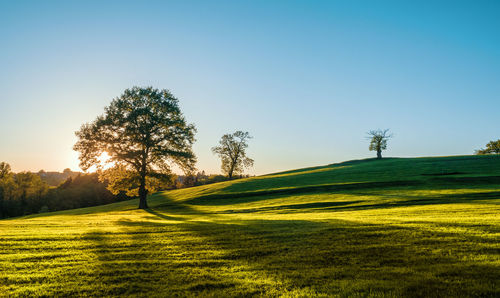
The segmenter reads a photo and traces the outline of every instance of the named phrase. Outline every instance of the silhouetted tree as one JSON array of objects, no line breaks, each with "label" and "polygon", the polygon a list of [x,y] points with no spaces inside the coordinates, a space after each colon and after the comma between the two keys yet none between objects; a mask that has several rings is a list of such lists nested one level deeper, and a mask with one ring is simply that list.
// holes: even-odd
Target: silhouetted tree
[{"label": "silhouetted tree", "polygon": [[110,157],[110,161],[130,171],[134,172],[138,181],[139,208],[144,209],[148,208],[146,197],[148,192],[146,181],[146,177],[159,177],[170,174],[170,163],[174,163],[186,171],[194,170],[195,156],[192,150],[192,145],[194,141],[195,127],[191,124],[187,124],[178,104],[178,100],[167,90],[158,90],[151,87],[145,88],[134,87],[125,91],[122,95],[112,101],[110,105],[106,107],[104,115],[99,116],[95,121],[83,125],[76,133],[78,140],[73,149],[80,153],[80,167],[85,170],[93,166],[100,166],[99,158],[105,151]]},{"label": "silhouetted tree", "polygon": [[369,148],[370,151],[376,151],[377,153],[377,158],[380,159],[382,158],[382,151],[386,149],[387,147],[387,142],[389,138],[393,137],[393,135],[392,134],[388,134],[389,129],[382,130],[378,129],[380,130],[372,130],[368,132],[368,139],[370,139],[370,143]]},{"label": "silhouetted tree", "polygon": [[246,156],[246,152],[245,151],[248,146],[247,141],[252,138],[248,132],[236,131],[236,133],[223,135],[218,146],[212,148],[212,152],[220,157],[222,162],[221,167],[222,171],[231,179],[234,175],[242,172],[245,168],[253,166],[254,161]]},{"label": "silhouetted tree", "polygon": [[9,164],[4,162],[0,162],[0,179],[4,178],[6,176],[11,173],[11,168]]},{"label": "silhouetted tree", "polygon": [[490,141],[486,146],[486,148],[482,149],[476,151],[476,154],[480,155],[487,154],[500,154],[500,139],[495,141]]},{"label": "silhouetted tree", "polygon": [[60,184],[58,188],[63,189],[70,187],[73,181],[72,177],[71,176],[67,178],[64,182]]},{"label": "silhouetted tree", "polygon": [[182,186],[183,187],[191,187],[195,186],[196,182],[196,176],[192,173],[188,173],[183,177]]}]

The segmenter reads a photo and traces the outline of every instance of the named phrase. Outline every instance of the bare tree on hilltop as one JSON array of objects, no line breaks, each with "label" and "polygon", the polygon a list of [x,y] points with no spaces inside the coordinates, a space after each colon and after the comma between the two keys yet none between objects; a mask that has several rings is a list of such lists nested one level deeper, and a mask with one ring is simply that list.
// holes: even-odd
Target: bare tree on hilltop
[{"label": "bare tree on hilltop", "polygon": [[377,153],[377,159],[381,159],[382,157],[382,151],[387,149],[387,140],[393,137],[393,135],[388,133],[390,129],[387,129],[383,130],[379,129],[377,130],[372,130],[367,133],[369,137],[367,137],[370,141],[369,150],[372,151],[376,151]]}]

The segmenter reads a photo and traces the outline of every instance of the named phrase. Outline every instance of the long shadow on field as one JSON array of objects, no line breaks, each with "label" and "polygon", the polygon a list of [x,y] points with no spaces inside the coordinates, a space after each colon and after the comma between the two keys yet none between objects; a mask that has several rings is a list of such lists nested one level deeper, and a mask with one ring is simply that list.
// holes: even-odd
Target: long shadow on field
[{"label": "long shadow on field", "polygon": [[[184,266],[180,264],[172,256],[182,254],[183,250],[174,245],[168,243],[169,237],[176,237],[186,233],[175,225],[148,221],[142,222],[122,220],[117,224],[124,229],[114,232],[96,231],[86,234],[82,239],[92,242],[92,252],[97,258],[92,258],[87,267],[90,271],[87,275],[81,277],[82,284],[92,285],[86,294],[86,287],[79,290],[77,295],[106,296],[168,296],[178,291],[178,295],[188,289],[181,282],[189,279],[189,274]],[[163,218],[161,214],[155,212],[154,214]],[[170,220],[171,216],[165,216]]]},{"label": "long shadow on field", "polygon": [[[500,204],[500,192],[474,192],[476,193],[453,194],[447,194],[427,196],[421,196],[397,194],[391,195],[376,193],[348,193],[360,199],[354,200],[346,200],[315,202],[292,204],[287,204],[250,208],[230,209],[217,212],[222,214],[227,213],[242,213],[263,212],[270,211],[303,212],[307,209],[314,211],[320,210],[321,211],[350,211],[379,209],[431,205],[441,205],[463,203],[477,203]],[[287,196],[269,196],[264,198],[268,200],[283,198]],[[362,200],[365,196],[370,198],[374,196],[380,198],[375,204],[373,199]],[[235,201],[239,203],[243,203],[239,200]]]},{"label": "long shadow on field", "polygon": [[[459,228],[466,229],[470,231],[474,231],[480,236],[469,236],[474,237],[478,239],[482,239],[483,242],[488,243],[497,244],[498,240],[494,238],[484,239],[481,234],[496,234],[500,233],[500,227],[494,223],[488,224],[483,223],[475,224],[477,223],[453,222],[442,222],[420,221],[406,221],[405,224],[415,224],[424,225],[429,227],[452,228]],[[500,255],[500,247],[496,248],[492,248],[496,253]]]},{"label": "long shadow on field", "polygon": [[276,189],[235,193],[222,193],[200,196],[183,202],[194,205],[222,205],[236,203],[255,201],[264,200],[269,198],[269,196],[284,195],[292,195],[314,193],[342,193],[346,191],[381,188],[386,189],[396,187],[402,187],[417,186],[422,184],[421,181],[415,181],[400,181],[378,182],[359,182],[339,184],[316,185],[290,188]]},{"label": "long shadow on field", "polygon": [[[399,190],[416,189],[424,191],[427,190],[439,190],[470,187],[471,189],[478,188],[492,189],[492,190],[500,188],[500,177],[494,176],[488,176],[484,177],[459,177],[433,178],[425,180],[409,180],[377,182],[359,182],[339,184],[314,185],[289,188],[230,193],[220,193],[200,196],[184,201],[192,205],[222,205],[242,203],[258,201],[276,197],[283,196],[310,194],[357,194],[361,192],[383,190]],[[499,192],[484,192],[481,194],[473,193],[465,195],[451,194],[448,198],[476,199],[483,195],[489,199],[493,196],[499,197]],[[438,198],[446,199],[444,195]]]},{"label": "long shadow on field", "polygon": [[[89,288],[84,287],[79,290],[78,295],[94,295],[99,294],[100,296],[121,295],[134,293],[133,288],[123,287],[123,279],[127,279],[128,277],[124,268],[133,266],[137,259],[131,258],[128,252],[134,251],[133,247],[120,243],[115,243],[113,239],[126,238],[124,234],[111,233],[105,231],[97,230],[92,232],[85,234],[82,239],[87,242],[91,242],[89,251],[96,257],[91,257],[86,267],[88,271],[85,276],[81,276],[81,281],[85,284],[93,285]],[[126,260],[127,266],[120,264]],[[84,292],[88,289],[88,293]]]},{"label": "long shadow on field", "polygon": [[[154,216],[167,220],[182,220],[182,218],[175,216],[170,215],[166,215],[162,213],[160,213],[156,211],[155,210],[150,208],[151,209],[146,209],[145,211],[153,215]],[[184,208],[181,210],[192,210],[189,208]],[[162,205],[160,206],[165,206],[163,205]],[[168,210],[173,210],[171,209],[170,209]],[[179,213],[178,211],[177,213]]]},{"label": "long shadow on field", "polygon": [[350,189],[355,188],[379,187],[408,186],[425,184],[432,189],[438,189],[444,186],[449,187],[459,187],[464,185],[473,186],[481,185],[498,187],[500,183],[500,177],[497,172],[492,172],[488,166],[497,163],[500,159],[496,157],[477,158],[473,156],[469,158],[465,157],[451,157],[439,160],[435,159],[409,159],[394,163],[392,158],[380,160],[370,159],[344,162],[327,166],[303,169],[263,176],[250,179],[238,180],[226,185],[218,190],[219,194],[207,197],[214,198],[221,198],[225,195],[235,197],[268,195],[288,192],[335,191],[341,191],[345,187]]},{"label": "long shadow on field", "polygon": [[[211,213],[203,213],[177,202],[169,202],[168,208],[156,208],[147,211],[161,220],[170,219],[172,215],[199,215],[204,221],[153,222],[147,221],[118,221],[125,233],[133,235],[134,247],[141,246],[141,251],[157,251],[166,245],[171,249],[160,251],[146,259],[170,260],[163,265],[174,274],[158,277],[154,282],[159,285],[157,293],[211,295],[219,296],[280,295],[285,293],[301,295],[325,294],[360,295],[433,296],[495,296],[500,294],[496,281],[500,278],[500,272],[493,262],[499,258],[499,251],[492,248],[491,238],[479,237],[475,234],[437,232],[422,223],[422,227],[408,226],[378,225],[336,220],[325,222],[302,220],[242,220],[230,221],[220,218],[214,222]],[[143,256],[139,262],[147,262]],[[171,243],[165,244],[167,238]]]},{"label": "long shadow on field", "polygon": [[334,208],[332,209],[338,208],[342,206],[365,202],[361,200],[354,200],[350,201],[345,201],[323,202],[317,202],[298,204],[292,204],[272,206],[241,209],[227,210],[216,212],[221,214],[230,213],[249,213],[267,211],[286,211],[287,213],[294,210],[298,211],[303,212],[304,209],[327,209]]},{"label": "long shadow on field", "polygon": [[[500,192],[483,192],[479,193],[449,194],[420,197],[409,199],[402,199],[380,203],[372,203],[353,206],[334,207],[326,208],[325,209],[333,211],[346,211],[365,210],[385,208],[391,208],[428,205],[441,205],[463,203],[478,203],[482,202],[489,203],[500,203]],[[385,197],[383,194],[375,194],[376,196]],[[403,195],[396,195],[395,198],[404,197]]]}]

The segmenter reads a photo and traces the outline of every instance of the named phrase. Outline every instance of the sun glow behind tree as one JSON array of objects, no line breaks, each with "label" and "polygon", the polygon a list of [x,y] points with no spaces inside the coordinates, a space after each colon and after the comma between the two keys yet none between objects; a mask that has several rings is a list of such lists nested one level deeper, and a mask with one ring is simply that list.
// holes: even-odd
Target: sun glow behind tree
[{"label": "sun glow behind tree", "polygon": [[97,159],[98,163],[92,166],[84,172],[90,172],[90,173],[99,171],[103,171],[111,168],[115,166],[116,162],[112,161],[112,159],[108,152],[102,152]]},{"label": "sun glow behind tree", "polygon": [[135,189],[138,185],[139,208],[144,209],[148,208],[146,197],[150,189],[148,180],[169,180],[172,175],[171,165],[177,165],[187,172],[191,171],[195,168],[196,158],[192,150],[196,130],[193,124],[187,123],[178,105],[178,100],[166,89],[160,90],[149,87],[134,87],[125,91],[120,97],[114,99],[109,106],[105,108],[105,113],[92,122],[83,124],[76,134],[78,140],[74,146],[74,150],[79,152],[80,165],[85,171],[95,165],[97,169],[108,163],[104,160],[106,151],[111,157],[109,161],[115,163],[115,168],[120,175],[111,175],[115,177],[119,176],[129,182],[129,189]]}]

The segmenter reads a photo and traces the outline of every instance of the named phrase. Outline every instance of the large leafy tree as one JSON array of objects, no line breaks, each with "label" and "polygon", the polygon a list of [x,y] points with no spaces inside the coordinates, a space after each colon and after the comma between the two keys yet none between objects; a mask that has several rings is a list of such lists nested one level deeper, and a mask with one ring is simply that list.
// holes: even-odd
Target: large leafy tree
[{"label": "large leafy tree", "polygon": [[222,162],[221,167],[222,171],[231,179],[234,174],[241,173],[245,168],[253,166],[254,161],[246,156],[246,149],[248,146],[248,141],[251,137],[248,132],[236,131],[236,133],[223,135],[218,146],[212,148],[212,152],[220,157]]},{"label": "large leafy tree", "polygon": [[148,208],[146,197],[148,192],[147,183],[148,178],[162,179],[170,177],[171,165],[175,164],[185,171],[192,171],[196,160],[192,148],[196,130],[194,125],[187,123],[179,107],[177,99],[167,90],[160,90],[150,87],[144,88],[135,87],[125,90],[121,96],[113,100],[109,106],[105,108],[105,113],[92,122],[84,124],[76,134],[78,140],[73,149],[79,152],[80,166],[84,171],[93,166],[102,167],[101,157],[105,152],[109,157],[109,162],[114,163],[116,167],[134,173],[133,177],[128,176],[131,188],[138,188],[139,202],[139,208],[144,209]]},{"label": "large leafy tree", "polygon": [[368,138],[370,141],[369,150],[372,151],[376,151],[377,153],[377,158],[380,159],[382,158],[382,151],[387,149],[387,142],[389,138],[393,137],[393,135],[389,133],[389,129],[384,129],[386,130],[377,129],[379,130],[372,130],[367,133],[368,134]]},{"label": "large leafy tree", "polygon": [[477,152],[475,153],[481,155],[486,154],[500,154],[500,139],[495,141],[490,141],[486,146],[486,148],[475,151]]}]

